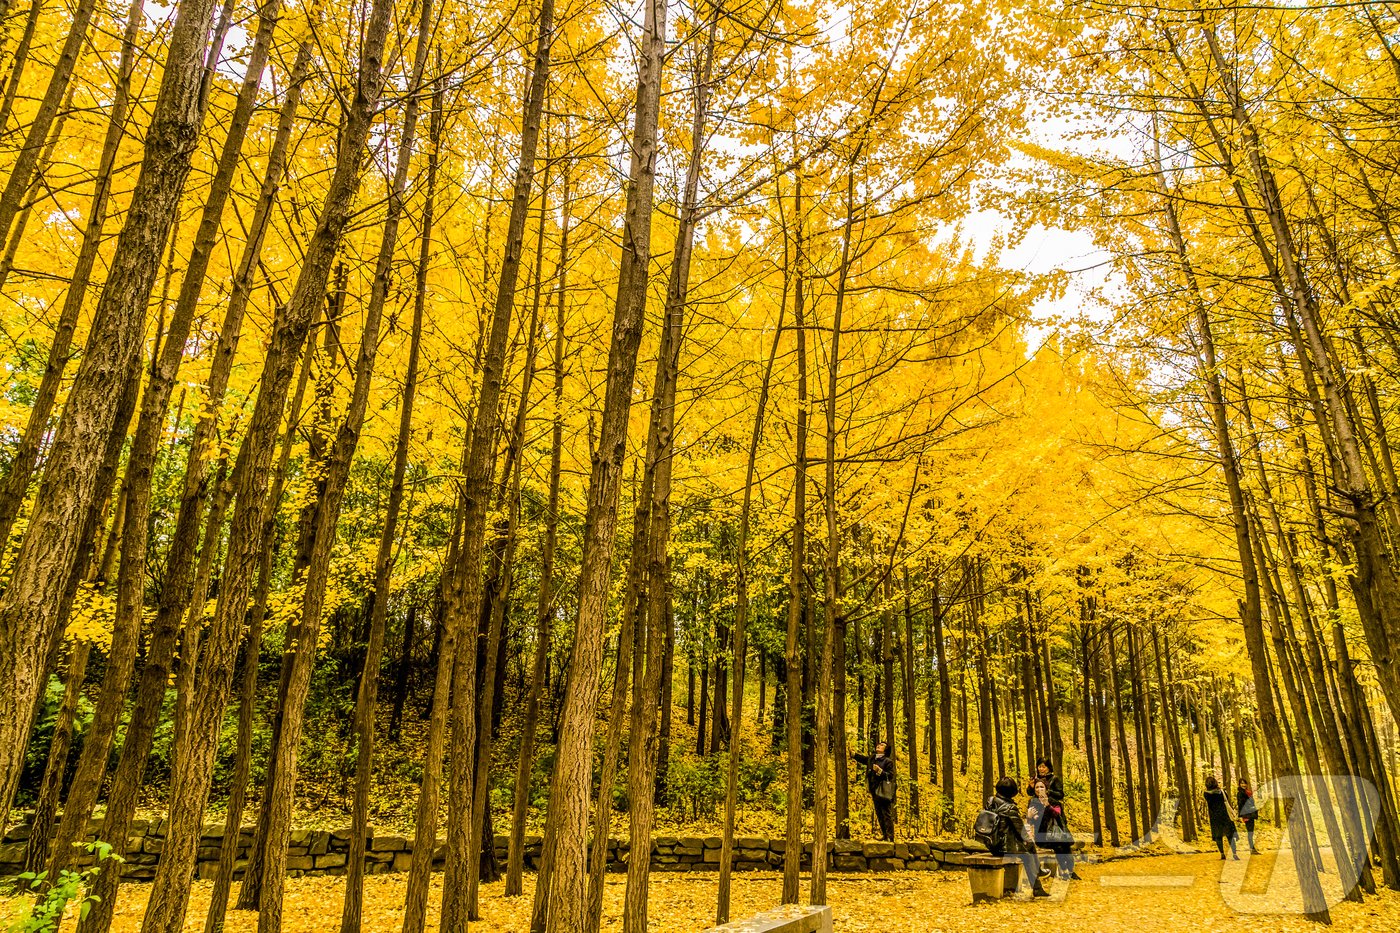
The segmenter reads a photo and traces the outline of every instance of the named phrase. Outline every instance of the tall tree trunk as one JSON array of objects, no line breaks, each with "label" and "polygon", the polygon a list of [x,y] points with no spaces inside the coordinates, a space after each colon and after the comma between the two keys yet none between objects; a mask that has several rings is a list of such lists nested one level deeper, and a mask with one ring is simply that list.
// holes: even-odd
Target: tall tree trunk
[{"label": "tall tree trunk", "polygon": [[[563,430],[564,343],[571,199],[570,180],[567,169],[562,184],[560,244],[556,278],[553,366],[553,417],[548,501],[545,519],[546,523],[536,610],[536,642],[528,690],[517,763],[508,854],[505,896],[515,896],[522,892],[526,820],[529,803],[540,701],[545,689],[544,677],[550,646],[554,604],[554,568],[557,549]],[[541,229],[545,225],[545,204],[541,196]]]},{"label": "tall tree trunk", "polygon": [[[400,415],[389,494],[376,555],[369,630],[355,708],[356,770],[346,888],[341,921],[341,933],[358,933],[361,925],[364,877],[372,771],[375,716],[398,521],[404,494],[415,399],[429,266],[431,262],[436,189],[441,134],[440,95],[435,95],[431,107],[425,199],[421,217],[421,228],[407,366],[400,403]],[[411,148],[412,127],[416,122],[417,97],[407,102],[394,197],[402,199]],[[431,4],[423,2],[420,16],[417,57],[412,87],[420,87],[431,25]],[[384,300],[383,292],[376,292],[371,300]],[[380,271],[388,275],[387,261]],[[392,257],[381,251],[381,260]]]},{"label": "tall tree trunk", "polygon": [[622,244],[622,252],[604,404],[590,479],[579,583],[579,602],[548,819],[555,827],[557,842],[546,915],[547,933],[562,933],[580,928],[584,922],[587,806],[594,712],[599,687],[596,674],[599,667],[628,420],[644,316],[649,259],[661,73],[664,62],[667,0],[649,0],[646,7]]},{"label": "tall tree trunk", "polygon": [[[1206,303],[1198,286],[1172,198],[1158,167],[1157,176],[1163,192],[1164,213],[1181,271],[1192,298],[1202,377],[1205,384],[1217,455],[1227,484],[1245,593],[1240,612],[1255,686],[1260,724],[1270,747],[1278,777],[1295,774],[1274,702],[1264,638],[1259,578],[1245,508],[1241,471],[1229,431],[1229,423]],[[1330,923],[1330,916],[1318,877],[1318,867],[1313,861],[1313,851],[1301,819],[1289,820],[1290,843],[1308,917]]]},{"label": "tall tree trunk", "polygon": [[[543,105],[550,69],[550,53],[553,36],[553,0],[542,0],[537,20],[537,41],[530,86],[524,109],[518,161],[515,174],[505,247],[482,369],[482,380],[463,483],[464,525],[461,553],[455,570],[461,595],[460,610],[469,624],[482,617],[482,558],[496,443],[497,414],[504,378],[504,367],[534,176]],[[466,817],[459,813],[449,819],[442,926],[445,933],[463,933],[474,911],[479,855],[479,827],[483,826],[488,760],[478,760],[469,800],[459,800],[455,789],[463,785],[458,771],[469,766],[468,748],[489,749],[489,736],[468,736],[456,717],[452,737],[454,792],[450,810],[470,805]],[[454,691],[454,703],[475,710],[484,730],[489,730],[489,695],[478,697],[472,689]],[[486,677],[492,678],[499,639],[494,626],[487,641]],[[464,667],[471,652],[463,652],[458,662]]]},{"label": "tall tree trunk", "polygon": [[85,830],[96,800],[135,665],[146,580],[147,547],[151,524],[152,481],[171,395],[196,314],[198,302],[253,110],[280,7],[280,0],[265,0],[259,11],[259,25],[216,171],[210,183],[192,254],[187,263],[180,293],[142,398],[142,405],[128,459],[124,493],[125,512],[121,559],[118,572],[113,639],[94,720],[88,732],[49,862],[50,877],[57,877]]},{"label": "tall tree trunk", "polygon": [[788,587],[788,603],[785,635],[787,796],[782,904],[796,904],[799,896],[799,877],[802,849],[803,762],[802,757],[802,660],[799,647],[803,615],[805,579],[806,496],[807,474],[807,364],[805,310],[803,181],[800,169],[796,181],[794,208],[795,237],[794,288],[794,326],[798,374],[794,461],[793,510]]},{"label": "tall tree trunk", "polygon": [[[177,741],[170,796],[171,834],[159,865],[146,912],[146,925],[154,929],[179,929],[183,923],[200,822],[207,800],[218,731],[231,681],[249,591],[260,560],[274,442],[296,360],[324,294],[331,265],[358,191],[366,146],[383,83],[382,57],[391,19],[392,0],[375,0],[367,19],[355,91],[349,98],[346,121],[327,195],[290,300],[279,308],[254,410],[236,469],[236,502],[215,616],[201,649],[200,678],[190,704],[189,725]],[[275,926],[281,915],[270,912],[259,923]]]},{"label": "tall tree trunk", "polygon": [[[831,702],[833,677],[841,674],[833,670],[833,656],[836,638],[844,636],[844,626],[841,620],[840,563],[841,535],[836,504],[836,415],[840,360],[840,341],[855,215],[853,158],[847,167],[846,188],[846,210],[829,350],[825,408],[825,485],[823,497],[827,536],[826,547],[823,639],[816,679],[816,725],[814,743],[814,812],[810,904],[826,905],[828,775],[832,722]],[[844,736],[845,721],[837,720],[837,727]],[[838,829],[844,815],[837,809]],[[838,780],[838,795],[843,786]]]},{"label": "tall tree trunk", "polygon": [[[199,135],[203,114],[201,80],[211,27],[212,0],[184,0],[178,7],[159,93],[145,141],[141,170],[68,402],[61,417],[30,520],[0,606],[0,682],[12,684],[15,692],[0,717],[0,823],[5,823],[20,772],[31,721],[29,716],[38,693],[64,587],[81,546],[82,520],[93,501],[103,447],[115,424],[121,381],[140,352],[148,302]],[[0,202],[0,230],[7,230],[14,213],[7,190]],[[40,152],[41,143],[23,151],[10,182],[12,187],[23,163]]]},{"label": "tall tree trunk", "polygon": [[[367,409],[377,355],[379,331],[389,291],[399,223],[402,214],[419,111],[419,96],[413,95],[405,103],[397,156],[369,301],[365,311],[350,400],[342,423],[336,434],[326,464],[325,485],[317,507],[311,559],[302,580],[305,588],[301,603],[302,626],[292,665],[275,752],[276,766],[267,790],[271,808],[259,905],[259,933],[280,933],[287,846],[304,708],[309,691],[339,515]],[[422,88],[432,25],[432,2],[421,3],[416,48],[408,87]],[[358,920],[356,897],[349,897],[341,920],[353,930]],[[371,650],[377,652],[382,643],[382,620],[378,640]],[[367,756],[372,750],[367,742],[362,753]],[[362,703],[369,704],[373,697],[365,695]]]}]

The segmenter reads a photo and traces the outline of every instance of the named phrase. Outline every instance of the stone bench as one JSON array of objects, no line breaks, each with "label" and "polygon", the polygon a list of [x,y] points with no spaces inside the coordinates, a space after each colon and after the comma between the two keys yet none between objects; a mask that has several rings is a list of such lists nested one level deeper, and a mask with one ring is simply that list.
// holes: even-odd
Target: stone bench
[{"label": "stone bench", "polygon": [[705,933],[833,933],[833,920],[831,908],[827,906],[784,905],[777,908],[763,912],[746,919],[732,922],[711,929]]},{"label": "stone bench", "polygon": [[1007,860],[991,855],[966,856],[964,863],[968,876],[973,903],[1001,899],[1015,893],[1018,887],[1022,865],[1019,860]]}]

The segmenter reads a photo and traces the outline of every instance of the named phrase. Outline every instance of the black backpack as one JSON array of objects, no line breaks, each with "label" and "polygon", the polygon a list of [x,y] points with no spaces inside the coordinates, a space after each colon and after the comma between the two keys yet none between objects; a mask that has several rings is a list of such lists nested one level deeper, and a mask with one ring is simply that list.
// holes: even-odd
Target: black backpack
[{"label": "black backpack", "polygon": [[1000,854],[1005,851],[1006,835],[1005,820],[997,813],[989,809],[984,808],[978,812],[975,819],[972,832],[974,839],[982,843],[994,854]]}]

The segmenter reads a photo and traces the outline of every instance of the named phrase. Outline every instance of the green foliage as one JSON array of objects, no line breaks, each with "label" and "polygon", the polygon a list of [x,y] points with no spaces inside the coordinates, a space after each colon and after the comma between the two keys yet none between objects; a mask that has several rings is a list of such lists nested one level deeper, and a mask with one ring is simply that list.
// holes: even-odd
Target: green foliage
[{"label": "green foliage", "polygon": [[34,892],[35,902],[7,926],[6,933],[57,933],[70,902],[79,900],[80,917],[85,917],[98,896],[89,892],[104,862],[120,863],[124,860],[113,852],[109,843],[98,840],[84,846],[84,850],[93,856],[94,864],[81,871],[62,869],[54,880],[48,879],[47,872],[27,872],[18,876],[19,883]]}]

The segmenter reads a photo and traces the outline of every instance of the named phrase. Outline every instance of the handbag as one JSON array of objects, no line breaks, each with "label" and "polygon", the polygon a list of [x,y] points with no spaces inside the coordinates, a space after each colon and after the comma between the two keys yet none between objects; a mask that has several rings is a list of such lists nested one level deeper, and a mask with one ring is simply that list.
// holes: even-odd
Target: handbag
[{"label": "handbag", "polygon": [[1071,845],[1074,841],[1074,837],[1067,827],[1062,814],[1052,811],[1054,815],[1040,836],[1046,846]]},{"label": "handbag", "polygon": [[1258,814],[1258,808],[1252,796],[1247,798],[1239,810],[1239,817],[1246,820],[1256,818]]},{"label": "handbag", "polygon": [[875,785],[873,792],[873,797],[878,800],[883,801],[892,801],[895,797],[895,792],[894,783],[890,778],[885,778]]}]

